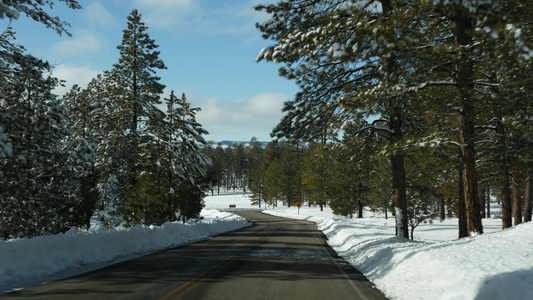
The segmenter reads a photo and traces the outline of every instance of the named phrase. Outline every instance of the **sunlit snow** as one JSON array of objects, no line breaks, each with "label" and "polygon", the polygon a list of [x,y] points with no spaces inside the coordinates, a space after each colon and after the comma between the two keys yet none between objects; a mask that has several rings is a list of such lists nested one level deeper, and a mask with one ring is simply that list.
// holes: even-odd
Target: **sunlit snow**
[{"label": "sunlit snow", "polygon": [[[483,220],[485,234],[469,238],[457,239],[457,219],[448,219],[442,222],[436,220],[431,224],[422,224],[414,230],[415,241],[394,237],[394,218],[385,219],[383,215],[365,210],[363,219],[352,219],[333,215],[330,208],[309,207],[304,205],[299,211],[296,207],[266,207],[265,213],[315,222],[328,238],[328,243],[343,257],[364,274],[390,299],[533,299],[533,223],[526,223],[501,232],[501,220],[496,216]],[[204,239],[212,235],[248,226],[248,222],[227,212],[218,212],[234,204],[237,209],[260,209],[251,205],[248,196],[238,193],[216,196],[207,196],[206,207],[202,212],[203,222],[195,225],[174,223],[169,223],[159,227],[138,226],[130,229],[108,230],[98,225],[90,230],[36,238],[0,241],[0,292],[51,281],[102,267],[108,264],[136,257],[159,250]],[[499,209],[494,202],[490,211],[498,215]],[[261,209],[265,209],[263,202]]]}]

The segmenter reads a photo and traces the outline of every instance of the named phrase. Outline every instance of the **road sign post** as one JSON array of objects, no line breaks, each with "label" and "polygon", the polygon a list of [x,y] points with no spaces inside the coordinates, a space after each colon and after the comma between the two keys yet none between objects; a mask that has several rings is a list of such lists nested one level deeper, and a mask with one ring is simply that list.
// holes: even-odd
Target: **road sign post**
[{"label": "road sign post", "polygon": [[298,215],[299,213],[300,207],[302,206],[302,202],[298,201],[294,204],[298,207]]}]

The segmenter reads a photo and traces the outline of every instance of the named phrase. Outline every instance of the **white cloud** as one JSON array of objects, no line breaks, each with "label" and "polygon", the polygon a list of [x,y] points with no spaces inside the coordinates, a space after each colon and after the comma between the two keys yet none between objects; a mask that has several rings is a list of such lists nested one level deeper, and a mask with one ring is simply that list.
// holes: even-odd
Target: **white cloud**
[{"label": "white cloud", "polygon": [[148,27],[156,27],[166,29],[171,29],[177,26],[184,26],[187,24],[199,22],[193,20],[197,19],[203,15],[197,1],[187,0],[160,0],[156,1],[152,0],[135,0],[133,5],[140,8],[138,9],[143,16],[143,20]]},{"label": "white cloud", "polygon": [[185,9],[192,6],[195,1],[191,0],[156,0],[158,1],[150,0],[135,0],[135,5],[136,5],[155,8],[163,10],[166,9]]},{"label": "white cloud", "polygon": [[111,28],[117,25],[117,21],[111,12],[104,7],[100,2],[96,1],[92,1],[86,6],[84,6],[83,11],[85,20],[91,25],[95,27]]},{"label": "white cloud", "polygon": [[74,84],[77,84],[83,88],[85,88],[87,85],[99,72],[89,67],[70,67],[63,65],[59,65],[53,69],[53,76],[61,80],[65,80],[65,87],[57,87],[54,91],[55,94],[62,96],[71,89]]},{"label": "white cloud", "polygon": [[[285,101],[289,100],[289,97],[276,93],[266,93],[255,95],[246,99],[236,100],[238,101],[223,100],[219,98],[213,98],[203,99],[195,95],[191,89],[187,88],[178,88],[174,90],[176,97],[181,97],[184,92],[188,101],[194,107],[200,107],[201,111],[197,115],[197,120],[210,134],[204,138],[213,141],[218,142],[223,140],[248,141],[253,137],[257,137],[260,141],[271,141],[270,134],[272,130],[278,123],[282,116],[281,109]],[[170,96],[170,89],[165,89],[162,99]],[[164,103],[158,106],[161,110],[165,111],[166,107]]]},{"label": "white cloud", "polygon": [[192,105],[201,107],[202,111],[198,113],[197,119],[210,134],[206,139],[215,141],[226,140],[242,140],[247,141],[253,137],[256,137],[261,140],[270,140],[269,134],[278,123],[282,116],[281,108],[288,97],[280,94],[259,94],[246,99],[235,101],[225,101],[217,98],[205,99],[190,99]]},{"label": "white cloud", "polygon": [[65,39],[53,47],[52,51],[63,55],[68,54],[68,55],[75,54],[77,55],[81,53],[93,53],[98,52],[102,50],[102,46],[100,42],[102,39],[97,37],[96,34],[91,31],[85,30],[81,30],[74,33],[72,38]]},{"label": "white cloud", "polygon": [[213,35],[217,34],[240,35],[252,35],[260,37],[255,27],[255,23],[263,21],[267,19],[265,13],[256,11],[252,8],[262,1],[257,0],[253,0],[242,3],[242,2],[219,1],[214,6],[212,0],[206,1],[194,0],[164,0],[160,1],[146,0],[137,0],[133,3],[140,10],[143,15],[143,19],[149,27],[155,27],[175,31],[181,34],[194,34]]}]

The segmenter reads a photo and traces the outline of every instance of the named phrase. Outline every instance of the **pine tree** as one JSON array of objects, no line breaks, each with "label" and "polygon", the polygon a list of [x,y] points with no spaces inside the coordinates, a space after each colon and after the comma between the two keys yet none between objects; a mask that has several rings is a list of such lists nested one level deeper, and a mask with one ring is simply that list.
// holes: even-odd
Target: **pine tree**
[{"label": "pine tree", "polygon": [[68,230],[72,226],[76,226],[77,212],[76,207],[79,194],[78,175],[85,171],[84,167],[85,160],[75,156],[83,155],[79,144],[68,145],[64,140],[69,133],[66,120],[66,111],[63,102],[50,93],[58,83],[57,79],[49,76],[51,69],[50,65],[28,54],[14,53],[13,60],[3,74],[0,86],[1,101],[0,120],[8,142],[9,155],[0,160],[0,169],[3,176],[0,176],[2,209],[0,219],[2,223],[2,237],[6,238],[38,235],[48,233],[56,233]]},{"label": "pine tree", "polygon": [[[15,34],[9,27],[0,34],[0,182],[1,187],[0,192],[0,236],[4,238],[21,237],[66,231],[72,226],[80,225],[78,199],[80,192],[79,178],[85,171],[86,164],[85,150],[87,149],[83,143],[69,143],[64,140],[69,133],[67,127],[65,106],[51,92],[60,81],[50,76],[51,66],[46,62],[25,53],[24,47],[14,44]],[[43,6],[48,5],[52,7],[53,1],[28,1],[4,1],[0,7],[0,19],[16,20],[23,14],[60,34],[65,33],[70,35],[67,31],[68,24],[55,17],[51,16],[43,10]],[[61,0],[71,8],[76,9],[82,8],[75,0]]]},{"label": "pine tree", "polygon": [[224,176],[226,168],[225,154],[222,145],[219,143],[216,148],[215,147],[214,154],[212,160],[213,165],[215,169],[215,180],[217,183],[217,194],[220,194],[220,188],[225,185],[224,184]]},{"label": "pine tree", "polygon": [[[411,136],[419,126],[418,117],[433,103],[433,108],[443,113],[454,113],[458,124],[460,156],[465,208],[468,234],[483,232],[479,211],[476,168],[477,126],[485,115],[487,98],[495,95],[487,89],[501,84],[490,80],[492,72],[500,76],[516,67],[501,59],[503,52],[521,61],[531,59],[530,34],[526,21],[532,9],[525,3],[499,1],[479,2],[443,1],[424,2],[370,1],[281,1],[277,4],[256,7],[271,14],[270,20],[258,26],[264,37],[274,40],[276,44],[261,51],[257,59],[285,63],[280,69],[280,75],[295,80],[302,90],[295,99],[286,103],[284,107],[285,115],[272,134],[281,137],[310,139],[329,124],[339,126],[359,112],[380,117],[377,122],[365,128],[381,133],[389,139],[390,144],[385,149],[391,160],[395,206],[402,214],[397,233],[407,238],[405,160],[409,145],[427,133],[421,132],[416,136]],[[510,104],[505,101],[503,105],[508,108]]]},{"label": "pine tree", "polygon": [[[117,48],[120,52],[119,62],[113,66],[113,69],[110,74],[116,83],[114,96],[118,104],[121,108],[120,117],[122,117],[126,127],[121,129],[126,130],[127,145],[128,151],[132,154],[139,143],[139,137],[147,127],[148,120],[156,116],[158,111],[155,105],[160,103],[160,97],[165,86],[159,82],[160,78],[155,75],[157,70],[166,69],[164,63],[159,57],[160,52],[155,50],[158,46],[153,39],[151,39],[146,31],[148,29],[141,20],[141,15],[137,10],[133,10],[128,17],[127,29],[123,30],[123,39],[121,44]],[[129,169],[135,172],[134,163],[130,159],[129,164]],[[134,180],[130,183],[134,185]]]},{"label": "pine tree", "polygon": [[197,219],[202,208],[204,192],[209,186],[206,176],[206,166],[211,162],[201,151],[199,144],[205,143],[202,135],[207,133],[195,119],[195,115],[199,108],[193,108],[186,100],[185,94],[179,100],[171,90],[170,97],[165,99],[167,109],[166,113],[160,112],[157,117],[149,122],[149,129],[141,138],[143,148],[137,151],[135,160],[139,162],[137,166],[142,172],[135,174],[137,184],[127,187],[127,206],[122,209],[123,214],[128,222],[133,224],[140,223],[152,225],[160,225],[168,221]]},{"label": "pine tree", "polygon": [[247,165],[247,159],[246,155],[245,148],[241,142],[235,147],[235,167],[236,187],[240,189],[244,192],[246,192],[246,190],[248,179],[247,180],[248,175],[247,170],[248,170]]},{"label": "pine tree", "polygon": [[[120,107],[116,106],[111,96],[113,89],[112,79],[109,72],[104,72],[103,74],[99,74],[89,82],[86,88],[80,91],[75,85],[72,90],[64,96],[69,113],[70,127],[74,138],[82,137],[95,149],[96,155],[93,169],[88,176],[85,189],[92,192],[85,194],[90,200],[94,195],[97,199],[96,205],[99,219],[106,222],[117,218],[117,210],[125,200],[125,180],[118,180],[125,165],[124,139],[120,133],[121,123],[116,121],[116,117],[120,112]],[[96,182],[96,192],[92,193],[95,187],[93,182]]]},{"label": "pine tree", "polygon": [[369,179],[368,183],[370,192],[369,198],[371,211],[382,211],[382,212],[387,220],[389,216],[389,212],[395,214],[392,203],[393,197],[392,191],[390,188],[392,185],[392,177],[390,171],[390,160],[385,157],[377,155],[379,156],[373,156],[371,161],[372,167],[369,171]]},{"label": "pine tree", "polygon": [[249,143],[247,154],[248,168],[248,187],[252,193],[251,197],[252,205],[257,205],[261,207],[265,197],[264,184],[264,170],[261,168],[264,157],[264,150],[257,138],[253,137]]},{"label": "pine tree", "polygon": [[[388,197],[383,197],[381,206],[386,210],[389,205],[391,193],[390,189],[391,183],[387,175],[376,178],[376,188],[371,191],[371,176],[372,170],[376,168],[376,159],[373,155],[377,148],[376,141],[371,141],[372,137],[366,137],[357,133],[358,128],[362,125],[351,124],[346,126],[342,144],[335,148],[335,174],[334,196],[338,201],[344,199],[348,204],[350,216],[356,213],[358,218],[363,218],[363,207],[371,204],[371,197],[379,195],[381,193],[388,193]],[[383,159],[386,163],[390,163],[387,160]]]},{"label": "pine tree", "polygon": [[206,166],[206,179],[209,186],[209,191],[210,189],[212,196],[214,193],[214,189],[216,188],[214,187],[218,185],[217,177],[218,167],[216,164],[215,157],[215,150],[214,143],[213,141],[209,141],[201,148],[201,152],[212,162]]},{"label": "pine tree", "polygon": [[280,158],[278,162],[280,171],[279,186],[281,190],[281,194],[289,207],[296,204],[295,203],[303,200],[302,168],[303,156],[303,151],[301,145],[292,142],[290,143],[283,143],[283,149]]},{"label": "pine tree", "polygon": [[[119,61],[113,67],[112,71],[104,73],[104,77],[108,83],[107,88],[109,100],[103,110],[106,115],[104,127],[108,130],[106,135],[102,138],[99,148],[99,157],[105,161],[102,165],[106,167],[101,171],[100,191],[103,199],[107,199],[110,213],[115,214],[127,205],[127,191],[137,184],[138,176],[143,172],[143,162],[134,159],[141,156],[145,151],[146,140],[153,139],[149,134],[151,125],[158,116],[159,112],[155,105],[160,103],[160,97],[165,86],[159,82],[160,78],[156,74],[157,70],[166,69],[164,63],[159,57],[158,45],[148,35],[147,28],[141,20],[141,15],[137,10],[133,10],[128,17],[127,29],[123,30],[123,39],[121,44],[117,47],[120,53]],[[114,221],[120,221],[120,217],[116,216]],[[109,118],[113,112],[113,118]]]},{"label": "pine tree", "polygon": [[[312,145],[307,149],[303,160],[302,175],[302,181],[305,186],[305,189],[308,194],[309,203],[315,203],[319,205],[322,212],[325,204],[327,204],[330,192],[334,189],[331,188],[331,180],[335,180],[332,175],[333,171],[331,169],[335,167],[330,155],[328,155],[329,151],[325,146],[321,144]],[[333,211],[337,214],[340,214],[337,212]]]},{"label": "pine tree", "polygon": [[63,100],[67,109],[70,135],[67,139],[70,149],[76,151],[73,153],[79,153],[78,158],[80,162],[84,162],[86,171],[79,177],[80,185],[80,210],[83,210],[82,217],[83,223],[87,229],[90,227],[90,221],[95,211],[99,196],[97,187],[98,181],[98,176],[96,166],[96,150],[98,143],[98,139],[95,133],[98,127],[96,117],[94,112],[96,107],[92,100],[88,95],[88,90],[82,90],[78,85],[74,85],[69,92],[64,95]]},{"label": "pine tree", "polygon": [[178,133],[181,127],[184,125],[181,117],[185,111],[183,107],[179,105],[178,100],[172,91],[169,98],[164,99],[167,107],[166,113],[160,124],[161,128],[156,131],[159,138],[159,144],[161,144],[161,155],[157,162],[162,169],[163,182],[162,183],[165,196],[165,209],[168,221],[176,221],[179,210],[179,205],[176,193],[179,185],[185,178],[181,167],[179,155],[179,137]]},{"label": "pine tree", "polygon": [[422,61],[426,67],[420,69],[421,73],[427,74],[428,78],[421,86],[436,88],[453,92],[453,97],[442,97],[443,111],[453,109],[459,122],[459,142],[461,153],[462,173],[466,205],[468,233],[483,233],[478,196],[478,177],[476,163],[480,137],[484,129],[495,125],[489,123],[496,123],[496,135],[498,139],[499,157],[503,157],[500,166],[504,199],[504,226],[510,226],[511,212],[509,194],[506,190],[508,183],[507,158],[507,127],[504,121],[513,110],[515,97],[500,97],[507,92],[505,82],[514,82],[507,76],[516,69],[516,62],[531,56],[528,43],[518,32],[527,31],[524,20],[528,19],[531,14],[531,8],[525,3],[497,1],[467,3],[452,1],[439,1],[427,6],[441,22],[437,26],[441,31],[430,40],[424,48],[429,49],[431,60]]},{"label": "pine tree", "polygon": [[201,109],[198,107],[192,107],[186,98],[185,94],[182,94],[182,98],[178,99],[178,104],[182,111],[177,114],[178,119],[173,122],[168,122],[174,124],[175,128],[172,134],[176,135],[178,150],[177,156],[181,174],[183,179],[177,189],[179,200],[178,210],[182,221],[184,222],[190,219],[198,219],[200,213],[204,206],[203,197],[205,196],[204,192],[209,188],[209,183],[206,179],[206,166],[212,162],[201,152],[200,145],[207,143],[202,136],[208,133],[196,119],[196,115]]},{"label": "pine tree", "polygon": [[[21,13],[25,14],[28,17],[44,25],[45,27],[50,28],[60,34],[64,33],[70,36],[71,35],[66,29],[70,24],[60,20],[60,18],[51,16],[43,10],[43,6],[48,6],[52,9],[54,2],[50,0],[45,1],[39,0],[25,0],[23,1],[3,1],[0,7],[0,19],[9,18],[10,20],[19,19]],[[64,3],[71,9],[81,9],[81,5],[75,0],[57,0]]]},{"label": "pine tree", "polygon": [[264,37],[276,41],[275,45],[262,50],[257,59],[286,63],[279,69],[280,75],[295,80],[302,90],[293,101],[285,103],[283,110],[286,114],[273,132],[274,136],[296,139],[312,140],[324,135],[324,131],[337,132],[345,121],[356,117],[361,110],[367,115],[381,115],[381,122],[365,128],[378,131],[388,138],[393,180],[394,202],[400,216],[396,229],[399,236],[408,237],[404,155],[400,147],[404,139],[405,123],[412,111],[411,105],[415,103],[407,91],[406,82],[416,75],[410,66],[413,58],[408,51],[417,37],[409,37],[405,34],[417,31],[412,29],[419,26],[407,6],[389,0],[379,1],[381,8],[367,9],[367,5],[373,5],[372,1],[361,3],[350,1],[282,1],[277,4],[256,7],[260,10],[264,10],[273,16],[270,20],[258,26]]},{"label": "pine tree", "polygon": [[282,174],[282,169],[280,163],[282,148],[280,144],[276,139],[267,144],[264,151],[264,157],[261,168],[264,175],[264,180],[263,184],[264,192],[264,196],[267,200],[269,205],[277,206],[277,201],[282,199],[282,192],[280,186]]},{"label": "pine tree", "polygon": [[[69,25],[68,23],[61,21],[59,17],[52,17],[41,8],[46,4],[53,6],[53,1],[44,2],[27,0],[29,1],[12,1],[4,3],[0,6],[0,19],[7,19],[11,22],[19,19],[21,13],[34,20],[54,30],[60,35],[63,33],[70,34],[66,29]],[[18,65],[22,62],[24,56],[28,58],[27,62],[35,61],[38,64],[34,67],[39,70],[43,67],[43,62],[35,59],[24,53],[25,51],[24,47],[14,43],[15,37],[15,33],[10,26],[0,33],[0,78],[3,84],[1,88],[5,88],[10,84],[8,79],[11,75],[11,69]],[[12,145],[9,141],[4,127],[0,125],[0,158],[4,158],[12,155]],[[79,9],[82,7],[74,0],[60,0],[73,9]],[[0,107],[6,109],[7,101],[3,100]],[[5,118],[8,118],[6,112],[1,112]]]}]

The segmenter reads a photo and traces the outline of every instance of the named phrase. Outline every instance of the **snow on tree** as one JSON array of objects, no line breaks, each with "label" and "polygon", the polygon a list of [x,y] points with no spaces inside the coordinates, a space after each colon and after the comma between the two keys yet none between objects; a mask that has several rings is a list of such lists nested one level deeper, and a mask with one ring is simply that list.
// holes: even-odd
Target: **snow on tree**
[{"label": "snow on tree", "polygon": [[[15,20],[19,19],[21,13],[34,20],[57,32],[59,34],[65,33],[70,36],[70,33],[65,29],[70,25],[56,17],[51,16],[46,11],[46,7],[52,9],[55,1],[47,0],[24,0],[22,1],[2,1],[0,4],[0,19],[4,19],[7,18],[11,20]],[[57,0],[64,3],[71,9],[81,9],[81,5],[75,0]]]},{"label": "snow on tree", "polygon": [[[497,78],[508,78],[508,72],[525,67],[531,57],[530,28],[526,25],[531,13],[530,2],[480,1],[465,1],[398,2],[386,0],[378,1],[307,0],[303,1],[281,1],[277,4],[261,5],[256,8],[270,13],[271,19],[258,26],[264,38],[273,40],[275,44],[262,50],[256,59],[285,64],[279,70],[281,75],[296,82],[302,91],[284,106],[285,115],[273,132],[273,136],[310,140],[315,139],[325,128],[338,127],[359,117],[358,113],[363,112],[366,116],[377,115],[378,119],[364,129],[379,133],[391,142],[384,149],[391,159],[395,205],[403,215],[407,213],[405,159],[411,146],[404,141],[409,140],[416,146],[416,140],[430,138],[418,123],[422,116],[430,114],[430,108],[442,115],[455,113],[460,141],[454,141],[460,148],[467,228],[467,234],[483,233],[479,210],[476,168],[476,143],[479,137],[475,131],[489,98],[496,93],[488,91],[491,87],[501,87],[500,82],[490,81],[491,72],[497,74]],[[406,214],[397,227],[399,235],[408,237]],[[507,108],[512,107],[507,100],[500,103]]]},{"label": "snow on tree", "polygon": [[137,184],[138,175],[142,172],[142,162],[135,160],[144,150],[142,141],[150,127],[150,120],[156,118],[159,112],[155,105],[159,104],[164,85],[159,82],[160,78],[155,72],[166,68],[163,61],[159,57],[158,45],[150,37],[147,32],[147,28],[141,20],[141,15],[137,10],[133,10],[127,18],[127,29],[123,30],[123,37],[122,42],[117,48],[120,53],[119,61],[114,65],[112,70],[104,74],[105,85],[107,100],[101,108],[103,127],[107,129],[106,133],[101,139],[98,149],[98,157],[97,164],[100,169],[100,180],[99,187],[102,203],[108,207],[108,212],[104,216],[112,222],[120,222],[122,218],[120,210],[127,206],[127,189]]},{"label": "snow on tree", "polygon": [[[58,80],[50,76],[51,69],[50,64],[25,53],[24,47],[14,44],[15,34],[9,26],[0,35],[0,183],[2,187],[0,194],[1,207],[0,212],[1,238],[19,237],[61,232],[79,224],[79,175],[85,172],[86,165],[84,160],[79,158],[85,153],[80,144],[70,144],[65,140],[69,133],[66,118],[66,111],[63,102],[50,93],[58,85]],[[0,19],[18,20],[22,14],[54,30],[59,34],[65,33],[70,35],[66,30],[68,24],[46,12],[45,7],[53,8],[53,1],[27,1],[1,1],[0,6]],[[74,0],[61,0],[71,8],[78,9],[82,7]]]},{"label": "snow on tree", "polygon": [[[207,143],[203,137],[207,132],[196,119],[196,114],[202,109],[198,107],[192,107],[186,98],[184,93],[181,98],[177,99],[177,108],[174,110],[172,101],[167,101],[167,116],[168,128],[172,130],[169,136],[169,141],[177,145],[177,149],[173,154],[175,158],[173,162],[173,166],[179,165],[179,175],[183,178],[176,190],[179,198],[178,211],[182,221],[184,222],[189,219],[197,219],[204,205],[203,201],[204,193],[207,189],[209,185],[206,179],[206,166],[212,163],[210,159],[201,152],[200,145]],[[174,111],[173,115],[169,112]]]},{"label": "snow on tree", "polygon": [[264,150],[257,138],[253,137],[249,143],[248,149],[245,149],[247,154],[248,168],[248,186],[252,194],[250,198],[253,205],[257,205],[261,207],[263,203],[264,199],[264,173],[261,167],[263,159],[264,153],[263,155]]},{"label": "snow on tree", "polygon": [[209,159],[201,153],[199,144],[206,143],[202,135],[207,133],[195,119],[195,115],[199,108],[192,107],[186,100],[185,94],[179,100],[172,91],[169,98],[165,99],[167,109],[166,113],[160,112],[157,118],[150,121],[149,129],[141,138],[144,150],[138,152],[136,160],[140,162],[142,172],[136,175],[140,185],[132,186],[128,192],[128,205],[125,209],[125,217],[131,223],[160,224],[169,221],[197,219],[203,206],[203,193],[207,188],[204,178],[206,165],[210,163]]},{"label": "snow on tree", "polygon": [[[311,144],[305,153],[302,165],[302,181],[310,203],[315,203],[319,205],[322,212],[324,206],[328,201],[327,195],[332,193],[335,188],[331,188],[332,182],[339,179],[332,176],[333,172],[332,169],[338,166],[331,161],[332,151],[322,144]],[[332,207],[337,215],[339,210],[335,211],[335,208]],[[330,202],[330,206],[332,205],[333,198]],[[350,210],[346,206],[346,209],[341,211]],[[345,216],[349,214],[341,214]]]},{"label": "snow on tree", "polygon": [[1,179],[2,190],[0,196],[2,207],[0,219],[2,223],[1,234],[3,238],[29,236],[66,231],[72,226],[78,225],[78,175],[85,171],[85,161],[76,157],[84,153],[78,146],[70,145],[64,140],[69,134],[66,118],[66,110],[61,100],[50,93],[56,87],[58,80],[48,75],[51,70],[49,64],[29,55],[19,53],[9,65],[9,69],[3,73],[0,89],[3,104],[0,113],[0,118],[7,140],[11,144],[10,155],[0,160],[0,167],[3,175]]},{"label": "snow on tree", "polygon": [[[375,1],[341,1],[333,0],[323,1],[310,0],[306,1],[281,1],[277,4],[256,7],[271,14],[270,20],[258,26],[264,37],[276,41],[275,45],[262,50],[257,59],[285,63],[279,70],[281,75],[295,80],[302,90],[295,99],[286,103],[283,110],[286,114],[273,132],[274,136],[308,140],[313,139],[332,127],[338,129],[347,121],[353,119],[360,110],[369,115],[380,115],[385,123],[381,128],[371,127],[388,135],[393,178],[394,202],[403,214],[407,211],[406,200],[404,154],[393,148],[403,140],[404,121],[412,110],[405,82],[413,76],[411,68],[405,67],[412,63],[412,58],[406,50],[411,46],[414,39],[406,36],[409,27],[416,27],[416,22],[405,16],[410,16],[408,9],[390,1],[379,1],[382,7],[374,7]],[[404,215],[397,227],[397,234],[408,238],[407,216]]]},{"label": "snow on tree", "polygon": [[[96,160],[96,150],[99,140],[96,133],[98,120],[96,112],[97,101],[93,102],[88,89],[82,90],[79,86],[74,85],[71,90],[64,95],[63,100],[67,109],[70,134],[67,139],[68,145],[68,149],[72,155],[71,161],[84,164],[83,173],[78,177],[80,194],[80,208],[83,212],[83,223],[87,229],[90,227],[91,219],[96,209],[96,205],[99,199],[97,190],[98,176],[97,170],[95,166]],[[92,81],[89,85],[93,84]]]},{"label": "snow on tree", "polygon": [[[434,13],[435,18],[442,21],[434,27],[441,30],[425,43],[424,47],[429,55],[420,65],[419,70],[422,74],[427,74],[425,81],[419,87],[443,91],[447,95],[452,92],[452,97],[435,95],[441,105],[439,110],[455,114],[459,123],[458,129],[465,198],[468,235],[483,233],[478,195],[479,174],[476,165],[479,158],[478,151],[482,140],[481,136],[490,123],[496,123],[496,133],[498,144],[496,156],[502,157],[500,166],[503,190],[508,184],[506,166],[507,154],[505,154],[507,130],[504,120],[517,113],[516,99],[523,97],[501,97],[509,92],[506,87],[517,81],[508,76],[524,66],[529,58],[530,48],[529,42],[520,35],[523,28],[526,32],[525,20],[530,19],[531,9],[524,2],[484,1],[459,2],[454,1],[438,1],[427,7]],[[503,211],[504,228],[510,222],[510,201],[504,200]],[[508,192],[503,191],[504,198],[509,199]]]}]

